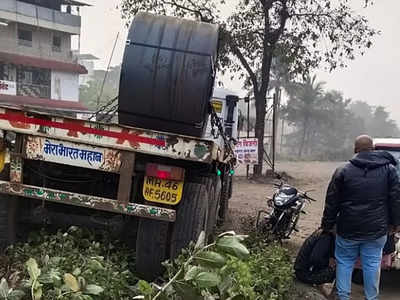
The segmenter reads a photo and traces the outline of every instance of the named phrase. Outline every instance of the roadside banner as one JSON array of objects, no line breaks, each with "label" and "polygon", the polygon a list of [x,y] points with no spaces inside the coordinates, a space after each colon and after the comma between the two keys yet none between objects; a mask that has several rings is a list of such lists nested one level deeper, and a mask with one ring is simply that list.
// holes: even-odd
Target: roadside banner
[{"label": "roadside banner", "polygon": [[241,138],[236,145],[234,150],[237,160],[239,164],[252,165],[257,165],[258,163],[258,139],[254,138]]}]

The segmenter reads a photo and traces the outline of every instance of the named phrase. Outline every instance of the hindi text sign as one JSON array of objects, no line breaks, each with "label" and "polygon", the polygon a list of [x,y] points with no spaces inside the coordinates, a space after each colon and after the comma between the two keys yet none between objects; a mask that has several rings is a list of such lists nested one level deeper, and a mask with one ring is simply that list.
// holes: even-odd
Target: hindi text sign
[{"label": "hindi text sign", "polygon": [[86,168],[102,170],[110,172],[119,172],[121,164],[120,155],[120,151],[105,148],[95,147],[63,141],[59,141],[45,138],[28,136],[26,147],[26,154],[28,159],[40,160]]},{"label": "hindi text sign", "polygon": [[258,139],[254,138],[240,138],[235,148],[235,153],[237,160],[239,164],[252,165],[257,165],[258,163]]}]

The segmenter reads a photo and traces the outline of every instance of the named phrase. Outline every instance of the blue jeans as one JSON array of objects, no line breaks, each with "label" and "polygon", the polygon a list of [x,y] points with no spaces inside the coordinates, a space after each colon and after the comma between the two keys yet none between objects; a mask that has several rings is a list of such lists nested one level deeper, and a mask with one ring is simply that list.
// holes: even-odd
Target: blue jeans
[{"label": "blue jeans", "polygon": [[340,300],[350,300],[352,278],[353,267],[360,256],[363,273],[364,283],[364,293],[367,300],[377,300],[379,293],[380,271],[381,268],[382,252],[387,239],[386,235],[378,239],[369,241],[359,241],[347,240],[337,236],[336,241],[335,254],[337,267],[336,272],[336,282],[337,294]]}]

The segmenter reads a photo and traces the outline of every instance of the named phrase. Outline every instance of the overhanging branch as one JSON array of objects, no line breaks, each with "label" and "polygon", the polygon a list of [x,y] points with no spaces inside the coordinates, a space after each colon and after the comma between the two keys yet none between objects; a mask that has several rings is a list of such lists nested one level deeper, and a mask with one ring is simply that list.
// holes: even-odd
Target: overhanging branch
[{"label": "overhanging branch", "polygon": [[333,16],[329,13],[315,13],[312,12],[308,13],[302,13],[290,14],[289,17],[331,17]]},{"label": "overhanging branch", "polygon": [[[164,1],[164,4],[172,6],[192,13],[199,17],[203,22],[211,22],[213,18],[209,18],[205,17],[201,11],[201,9],[190,8],[186,6],[180,4],[173,0],[171,1]],[[189,3],[194,7],[196,7],[196,5],[190,0],[189,1]],[[206,10],[210,13],[211,17],[212,16],[211,12],[212,11],[206,8],[202,8]]]},{"label": "overhanging branch", "polygon": [[242,53],[239,48],[229,35],[228,40],[229,38],[229,45],[233,53],[239,60],[249,75],[251,81],[253,85],[254,91],[258,91],[258,83],[256,75],[251,68],[248,62]]}]

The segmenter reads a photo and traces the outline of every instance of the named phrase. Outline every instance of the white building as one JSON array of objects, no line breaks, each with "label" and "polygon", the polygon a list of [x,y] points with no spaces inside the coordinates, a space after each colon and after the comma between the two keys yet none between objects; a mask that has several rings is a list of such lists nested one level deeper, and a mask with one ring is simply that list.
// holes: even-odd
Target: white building
[{"label": "white building", "polygon": [[0,0],[0,103],[43,107],[47,109],[58,109],[76,111],[85,111],[85,107],[79,103],[79,74],[87,74],[86,68],[78,63],[77,58],[71,50],[71,37],[80,35],[81,27],[81,16],[72,14],[72,10],[79,12],[79,7],[87,4],[71,0]]},{"label": "white building", "polygon": [[79,84],[82,85],[87,85],[90,80],[91,80],[94,73],[95,65],[95,61],[99,59],[91,54],[77,54],[78,59],[78,63],[82,65],[86,68],[88,73],[79,77]]}]

